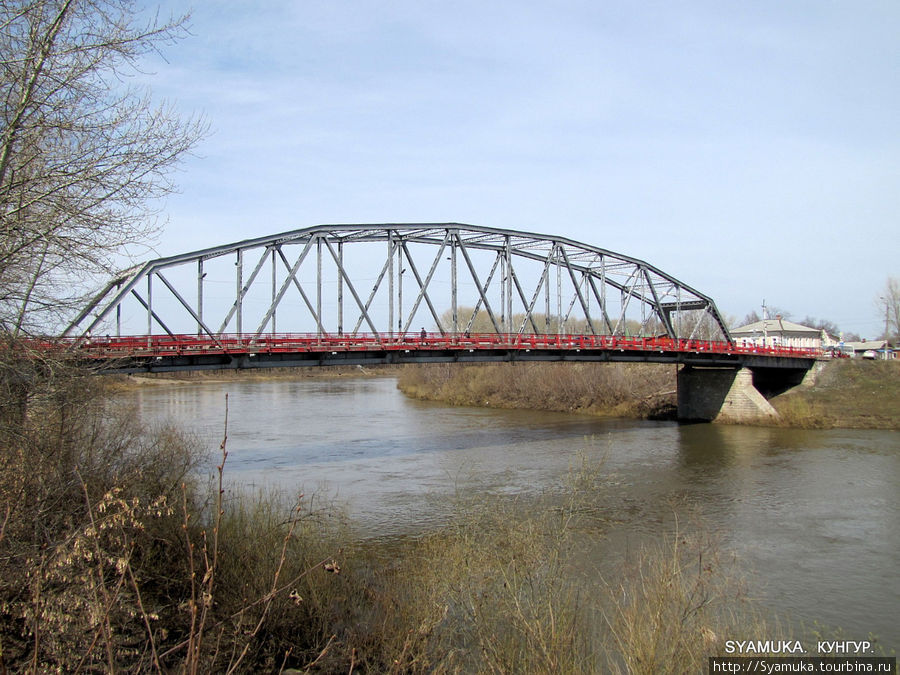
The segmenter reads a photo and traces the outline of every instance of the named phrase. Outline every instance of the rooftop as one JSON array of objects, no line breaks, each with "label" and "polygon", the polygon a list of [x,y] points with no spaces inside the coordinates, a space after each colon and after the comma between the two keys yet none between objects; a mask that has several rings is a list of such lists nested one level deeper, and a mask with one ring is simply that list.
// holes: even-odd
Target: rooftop
[{"label": "rooftop", "polygon": [[730,330],[732,335],[747,334],[780,333],[790,332],[791,333],[805,333],[817,336],[821,334],[821,329],[809,327],[786,320],[782,318],[776,318],[772,319],[765,319]]}]

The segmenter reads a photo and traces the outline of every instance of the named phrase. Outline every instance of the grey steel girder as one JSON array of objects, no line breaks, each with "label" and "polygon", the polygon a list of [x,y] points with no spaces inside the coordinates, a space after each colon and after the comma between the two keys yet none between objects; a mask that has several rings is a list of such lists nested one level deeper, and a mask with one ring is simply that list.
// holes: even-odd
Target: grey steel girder
[{"label": "grey steel girder", "polygon": [[[71,322],[62,335],[85,335],[108,328],[114,317],[117,335],[135,297],[148,335],[158,326],[167,333],[196,333],[213,337],[228,332],[243,333],[246,319],[252,316],[254,335],[276,331],[276,315],[282,332],[344,333],[345,313],[355,335],[364,324],[373,334],[408,331],[419,319],[444,334],[458,332],[464,319],[458,312],[471,312],[463,330],[469,331],[483,310],[493,331],[511,333],[542,332],[570,332],[574,320],[581,332],[663,334],[673,337],[693,337],[701,330],[715,333],[706,337],[730,341],[728,330],[712,299],[645,261],[563,237],[456,223],[399,224],[401,223],[319,225],[152,260],[126,271],[108,283]],[[415,284],[405,307],[403,301],[404,274]],[[354,250],[377,243],[362,259],[351,260]],[[535,312],[542,290],[545,296],[543,319]],[[195,281],[176,279],[194,266]],[[366,296],[360,293],[360,283],[375,282]],[[222,280],[213,279],[215,266],[224,267]],[[217,293],[230,285],[233,293],[230,299]],[[244,276],[245,255],[252,266],[250,276]],[[146,283],[146,298],[138,291]],[[271,275],[260,273],[270,264]],[[156,289],[154,277],[163,283]],[[331,287],[336,289],[336,307]]]}]

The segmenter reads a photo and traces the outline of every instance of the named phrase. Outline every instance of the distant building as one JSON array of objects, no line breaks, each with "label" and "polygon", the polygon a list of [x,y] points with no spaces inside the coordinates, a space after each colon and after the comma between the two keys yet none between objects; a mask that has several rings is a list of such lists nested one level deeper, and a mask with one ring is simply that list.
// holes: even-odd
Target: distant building
[{"label": "distant building", "polygon": [[836,341],[823,330],[802,325],[788,321],[779,316],[772,319],[764,319],[729,331],[736,344],[746,346],[773,346],[824,349],[835,345]]},{"label": "distant building", "polygon": [[859,357],[877,359],[882,360],[886,358],[891,359],[895,358],[895,353],[894,349],[890,343],[884,340],[877,340],[873,341],[857,341],[844,343],[845,349],[852,350],[852,356]]}]

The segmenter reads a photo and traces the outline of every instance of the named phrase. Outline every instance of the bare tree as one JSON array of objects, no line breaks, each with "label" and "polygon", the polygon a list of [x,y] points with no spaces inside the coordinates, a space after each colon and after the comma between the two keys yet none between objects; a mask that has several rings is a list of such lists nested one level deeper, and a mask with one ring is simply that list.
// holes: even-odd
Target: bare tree
[{"label": "bare tree", "polygon": [[884,289],[882,290],[877,299],[877,304],[883,313],[885,324],[885,330],[884,339],[896,341],[900,335],[900,279],[889,277],[885,283]]},{"label": "bare tree", "polygon": [[792,317],[792,313],[777,306],[772,306],[768,307],[764,305],[763,306],[765,317],[761,316],[757,311],[751,310],[743,319],[740,324],[742,326],[747,325],[761,321],[764,318],[771,319],[776,317],[780,317],[784,319],[789,319]]},{"label": "bare tree", "polygon": [[808,315],[798,323],[805,326],[819,329],[825,331],[826,334],[832,337],[839,337],[841,332],[837,324],[827,319],[821,319]]},{"label": "bare tree", "polygon": [[755,310],[752,310],[744,316],[739,326],[749,325],[761,321],[761,317]]},{"label": "bare tree", "polygon": [[158,229],[152,201],[174,190],[169,171],[206,132],[203,119],[182,119],[166,104],[153,104],[146,89],[127,84],[127,78],[137,73],[140,59],[183,36],[186,17],[140,24],[133,0],[0,0],[0,243],[0,330],[9,337],[36,330],[51,330],[72,308],[85,284],[98,274],[106,275]]}]

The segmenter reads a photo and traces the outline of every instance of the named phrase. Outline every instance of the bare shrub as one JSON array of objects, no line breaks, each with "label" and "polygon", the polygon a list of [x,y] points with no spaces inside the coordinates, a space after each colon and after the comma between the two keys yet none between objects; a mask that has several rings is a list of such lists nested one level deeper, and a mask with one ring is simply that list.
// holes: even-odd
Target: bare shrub
[{"label": "bare shrub", "polygon": [[71,670],[96,664],[128,664],[144,644],[145,629],[139,610],[138,581],[154,588],[151,615],[159,615],[180,584],[179,562],[169,555],[168,543],[180,537],[179,523],[171,507],[184,486],[189,488],[191,472],[201,455],[190,440],[168,428],[149,435],[130,413],[106,402],[98,379],[63,364],[26,359],[0,360],[0,383],[16,403],[3,406],[0,428],[5,450],[0,457],[0,631],[3,662],[39,669]]},{"label": "bare shrub", "polygon": [[215,565],[201,563],[205,575],[214,574],[201,592],[208,592],[212,610],[207,625],[207,648],[196,658],[201,672],[231,672],[248,666],[269,669],[277,667],[279,658],[289,652],[291,663],[304,664],[314,661],[329,643],[340,618],[334,607],[350,610],[352,604],[343,600],[353,593],[341,571],[346,564],[339,554],[341,541],[346,539],[344,514],[333,505],[300,495],[292,508],[286,506],[282,496],[261,492],[254,495],[242,493],[222,505],[222,514],[216,526],[217,554]]},{"label": "bare shrub", "polygon": [[[217,482],[208,491],[199,486],[197,467],[206,454],[195,442],[170,427],[146,430],[132,413],[108,400],[97,378],[61,367],[52,371],[33,370],[33,378],[17,380],[21,401],[0,427],[9,451],[0,455],[0,670],[77,672],[87,670],[233,672],[260,667],[274,669],[291,652],[298,663],[310,663],[321,655],[335,621],[334,581],[342,563],[334,559],[341,511],[304,500],[293,506],[274,496],[229,498],[223,479],[227,454],[224,438]],[[16,375],[30,365],[15,364]],[[12,368],[0,372],[12,378]]]},{"label": "bare shrub", "polygon": [[[603,580],[594,561],[605,554],[597,497],[607,488],[599,467],[581,464],[560,490],[538,495],[460,495],[446,527],[392,545],[351,535],[339,507],[301,496],[293,506],[274,494],[243,495],[226,484],[227,433],[223,439],[218,475],[207,490],[190,479],[202,452],[178,432],[164,428],[151,433],[107,401],[92,378],[53,376],[33,379],[17,389],[25,395],[2,429],[11,451],[0,456],[0,671],[275,672],[286,666],[324,672],[517,672],[554,673],[694,671],[700,657],[715,652],[719,635],[772,633],[758,626],[714,542],[689,532],[641,553]],[[465,385],[481,392],[477,369]]]}]

